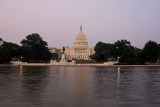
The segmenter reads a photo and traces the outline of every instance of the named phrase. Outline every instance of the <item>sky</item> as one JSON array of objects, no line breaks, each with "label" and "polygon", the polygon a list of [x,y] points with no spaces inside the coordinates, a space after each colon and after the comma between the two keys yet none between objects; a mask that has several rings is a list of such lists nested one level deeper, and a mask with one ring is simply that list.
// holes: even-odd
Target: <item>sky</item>
[{"label": "sky", "polygon": [[88,43],[90,47],[94,47],[98,41],[109,43],[113,43],[118,40],[125,39],[131,42],[131,46],[132,45],[139,48],[143,48],[146,42],[150,40],[160,43],[160,0],[0,0],[0,37],[7,42],[11,42],[16,43],[20,45],[21,40],[24,39],[28,35],[33,33],[37,33],[47,42],[49,47],[53,47],[62,48],[63,46],[67,46],[72,47],[74,44],[75,36],[79,33],[81,24],[83,27],[83,31],[87,37]]}]

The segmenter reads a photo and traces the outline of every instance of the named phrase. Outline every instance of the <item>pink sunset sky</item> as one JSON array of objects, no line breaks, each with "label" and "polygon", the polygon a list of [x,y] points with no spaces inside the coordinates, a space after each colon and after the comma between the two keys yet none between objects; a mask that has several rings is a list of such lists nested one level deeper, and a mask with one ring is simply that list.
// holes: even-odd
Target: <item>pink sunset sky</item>
[{"label": "pink sunset sky", "polygon": [[121,39],[126,39],[131,42],[131,46],[132,45],[139,48],[143,48],[143,47],[147,41],[152,40],[160,44],[160,0],[0,0],[0,36],[4,41],[20,44],[20,41],[25,38],[28,34],[37,33],[47,42],[49,47],[55,47],[60,48],[64,46],[72,47],[76,36],[78,34],[81,24],[83,27],[83,31],[86,35],[90,47],[94,47],[99,40],[106,43],[113,43]]}]

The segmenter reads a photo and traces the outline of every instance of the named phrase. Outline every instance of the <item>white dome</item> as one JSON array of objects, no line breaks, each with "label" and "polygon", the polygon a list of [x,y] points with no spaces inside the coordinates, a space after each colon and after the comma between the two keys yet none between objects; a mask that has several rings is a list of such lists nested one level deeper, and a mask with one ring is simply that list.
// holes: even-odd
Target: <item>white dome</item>
[{"label": "white dome", "polygon": [[85,35],[82,31],[82,27],[81,26],[80,31],[77,35],[74,42],[74,46],[77,47],[88,47],[88,43],[87,39]]}]

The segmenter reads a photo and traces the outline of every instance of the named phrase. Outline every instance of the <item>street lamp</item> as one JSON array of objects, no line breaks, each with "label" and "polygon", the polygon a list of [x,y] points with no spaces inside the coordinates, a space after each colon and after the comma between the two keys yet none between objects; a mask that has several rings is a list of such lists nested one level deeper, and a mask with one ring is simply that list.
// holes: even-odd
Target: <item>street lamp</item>
[{"label": "street lamp", "polygon": [[118,58],[118,62],[120,58],[120,57],[121,56],[116,57]]},{"label": "street lamp", "polygon": [[24,56],[20,56],[21,62],[23,58],[23,57]]}]

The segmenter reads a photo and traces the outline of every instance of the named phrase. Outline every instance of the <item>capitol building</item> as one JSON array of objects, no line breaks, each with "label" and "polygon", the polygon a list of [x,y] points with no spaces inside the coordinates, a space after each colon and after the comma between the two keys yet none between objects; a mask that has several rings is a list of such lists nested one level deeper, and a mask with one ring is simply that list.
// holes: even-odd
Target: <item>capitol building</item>
[{"label": "capitol building", "polygon": [[[75,59],[80,60],[90,60],[90,55],[93,55],[95,53],[94,48],[92,48],[88,47],[88,43],[87,39],[85,35],[82,31],[82,25],[80,28],[80,31],[77,35],[74,42],[74,46],[70,48],[69,47],[65,47],[65,50],[66,58],[69,60]],[[60,52],[60,49],[62,53],[62,49],[50,48],[49,49],[51,53],[55,53],[60,54],[59,50]]]}]

